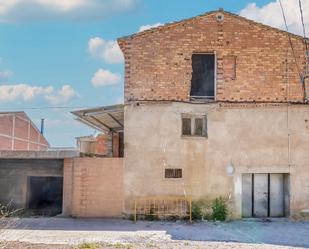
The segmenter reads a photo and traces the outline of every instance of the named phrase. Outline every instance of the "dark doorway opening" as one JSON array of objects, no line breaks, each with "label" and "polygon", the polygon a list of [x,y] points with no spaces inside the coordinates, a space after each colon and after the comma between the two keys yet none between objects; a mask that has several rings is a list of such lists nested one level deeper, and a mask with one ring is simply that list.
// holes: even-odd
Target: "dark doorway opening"
[{"label": "dark doorway opening", "polygon": [[192,73],[191,86],[191,90],[190,94],[191,98],[211,99],[215,99],[215,54],[192,54]]},{"label": "dark doorway opening", "polygon": [[28,179],[28,209],[29,209],[40,215],[46,215],[48,216],[60,214],[62,211],[63,186],[63,177],[47,177],[29,176]]}]

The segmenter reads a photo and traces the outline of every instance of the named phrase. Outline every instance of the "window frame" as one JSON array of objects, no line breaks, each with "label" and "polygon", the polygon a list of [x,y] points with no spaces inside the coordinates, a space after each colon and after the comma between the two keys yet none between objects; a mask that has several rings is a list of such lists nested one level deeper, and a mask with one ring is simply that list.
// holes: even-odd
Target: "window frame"
[{"label": "window frame", "polygon": [[[187,114],[183,113],[181,116],[181,137],[186,138],[208,138],[208,118],[207,114]],[[191,119],[191,135],[184,135],[183,132],[183,119]],[[195,120],[198,119],[202,119],[203,123],[202,135],[196,135],[195,132]]]},{"label": "window frame", "polygon": [[[214,96],[191,96],[191,92],[190,95],[190,99],[201,99],[210,101],[211,100],[216,101],[217,99],[217,55],[216,51],[212,51],[214,52],[193,52],[191,56],[191,68],[192,66],[192,56],[195,55],[214,55]],[[192,83],[190,81],[190,88]]]},{"label": "window frame", "polygon": [[[184,178],[184,169],[181,167],[165,167],[163,170],[163,180],[164,180],[171,181],[169,180],[176,181],[183,180]],[[169,177],[171,178],[166,177],[166,170],[181,170],[181,177],[176,178],[174,177]]]}]

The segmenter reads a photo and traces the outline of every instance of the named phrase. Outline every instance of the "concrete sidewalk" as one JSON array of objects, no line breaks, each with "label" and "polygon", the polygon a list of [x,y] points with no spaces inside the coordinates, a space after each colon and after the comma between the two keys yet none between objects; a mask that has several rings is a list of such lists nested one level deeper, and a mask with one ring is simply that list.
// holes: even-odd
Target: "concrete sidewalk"
[{"label": "concrete sidewalk", "polygon": [[60,218],[27,218],[23,219],[10,219],[0,224],[4,228],[9,221],[10,225],[0,231],[0,237],[2,241],[17,241],[33,243],[56,244],[78,244],[86,242],[117,243],[142,243],[146,241],[153,242],[192,241],[222,241],[248,243],[268,244],[309,248],[309,222],[300,222],[278,221],[268,222],[246,221],[239,221],[219,223],[205,222],[190,224],[186,223],[158,222],[144,222],[140,221],[135,224],[132,221],[112,219],[82,219]]}]

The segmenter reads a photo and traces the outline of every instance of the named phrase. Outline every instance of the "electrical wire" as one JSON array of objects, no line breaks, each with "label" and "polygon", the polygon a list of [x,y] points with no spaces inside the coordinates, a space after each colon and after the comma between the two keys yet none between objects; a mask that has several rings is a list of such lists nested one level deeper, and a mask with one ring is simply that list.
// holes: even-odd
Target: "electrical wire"
[{"label": "electrical wire", "polygon": [[289,31],[284,10],[282,3],[282,2],[283,1],[279,0],[279,2],[282,14],[284,21],[286,29],[286,30],[288,33],[288,37],[289,41],[292,51],[295,62],[297,69],[300,79],[302,79],[302,77],[299,66],[297,62],[297,59],[294,48],[291,38]]},{"label": "electrical wire", "polygon": [[306,33],[304,21],[302,6],[301,0],[299,0],[299,6],[301,17],[302,27],[303,29],[304,41],[306,49],[306,54],[308,51],[308,46],[307,42]]}]

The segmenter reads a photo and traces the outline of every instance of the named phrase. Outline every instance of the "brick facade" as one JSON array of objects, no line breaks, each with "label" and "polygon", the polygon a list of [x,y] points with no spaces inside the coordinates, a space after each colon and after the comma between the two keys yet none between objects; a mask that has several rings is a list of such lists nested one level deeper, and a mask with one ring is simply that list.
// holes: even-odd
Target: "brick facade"
[{"label": "brick facade", "polygon": [[[125,103],[132,101],[155,100],[184,101],[190,101],[191,74],[192,72],[191,59],[193,53],[216,53],[216,100],[234,102],[304,102],[304,93],[295,61],[288,39],[288,33],[252,21],[224,11],[213,11],[197,17],[145,31],[128,37],[120,38],[118,42],[125,56]],[[306,66],[305,47],[302,37],[291,35],[291,39],[294,47],[298,67],[302,73]],[[223,20],[218,20],[218,14],[223,14]],[[236,61],[236,76],[233,66]]]},{"label": "brick facade", "polygon": [[27,150],[32,151],[47,150],[49,146],[48,142],[25,113],[23,112],[14,112],[10,113],[0,113],[0,150]]}]

